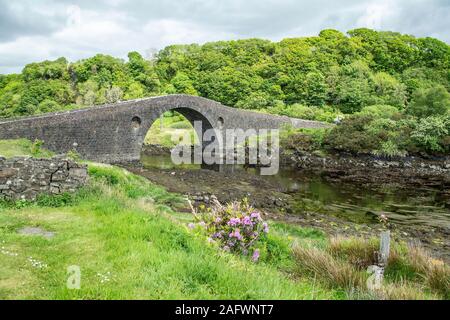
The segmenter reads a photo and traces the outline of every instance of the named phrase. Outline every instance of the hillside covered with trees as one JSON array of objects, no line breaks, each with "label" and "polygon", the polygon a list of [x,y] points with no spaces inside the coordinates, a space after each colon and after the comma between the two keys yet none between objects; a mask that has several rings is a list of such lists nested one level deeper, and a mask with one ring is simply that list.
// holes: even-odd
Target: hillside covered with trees
[{"label": "hillside covered with trees", "polygon": [[343,125],[335,128],[333,134],[322,136],[315,143],[336,151],[376,153],[389,156],[419,153],[434,154],[447,154],[450,150],[450,93],[450,46],[434,38],[418,38],[393,32],[380,32],[368,29],[354,29],[345,34],[335,30],[323,30],[319,36],[287,39],[278,42],[256,39],[207,43],[203,45],[175,45],[164,48],[152,60],[146,60],[138,52],[129,52],[127,61],[102,54],[72,63],[63,58],[26,65],[21,74],[0,75],[0,117],[7,117],[37,114],[164,94],[181,93],[204,96],[230,106],[302,118],[332,122],[339,114],[345,118]]}]

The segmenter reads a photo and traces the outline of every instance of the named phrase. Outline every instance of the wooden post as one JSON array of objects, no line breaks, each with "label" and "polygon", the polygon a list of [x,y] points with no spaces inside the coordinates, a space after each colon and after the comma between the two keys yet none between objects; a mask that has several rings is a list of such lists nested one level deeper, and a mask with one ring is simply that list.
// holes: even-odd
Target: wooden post
[{"label": "wooden post", "polygon": [[370,291],[375,291],[381,289],[382,287],[384,275],[384,270],[387,264],[389,258],[390,246],[390,230],[384,231],[380,234],[380,246],[378,256],[378,265],[372,265],[368,267],[367,271],[370,275],[367,281],[367,286]]},{"label": "wooden post", "polygon": [[390,246],[390,232],[388,229],[387,231],[383,231],[380,236],[380,248],[378,260],[379,267],[380,266],[384,268],[387,264],[389,258]]}]

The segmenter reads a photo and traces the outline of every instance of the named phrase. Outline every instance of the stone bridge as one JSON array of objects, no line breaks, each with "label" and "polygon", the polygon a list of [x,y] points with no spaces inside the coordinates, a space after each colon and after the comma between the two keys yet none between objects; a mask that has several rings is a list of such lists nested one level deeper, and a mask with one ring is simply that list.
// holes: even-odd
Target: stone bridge
[{"label": "stone bridge", "polygon": [[44,146],[48,149],[58,153],[65,153],[74,149],[85,159],[108,163],[121,162],[139,160],[142,146],[145,137],[153,122],[165,112],[171,110],[177,111],[187,118],[192,124],[196,121],[202,121],[202,132],[196,132],[202,136],[207,129],[222,130],[235,128],[248,129],[275,129],[287,124],[297,128],[318,128],[328,126],[324,123],[265,114],[228,107],[214,101],[204,98],[185,95],[168,95],[124,102],[70,111],[51,113],[38,116],[10,119],[0,119],[0,139],[9,139],[26,138],[32,140],[38,139],[44,141]]}]

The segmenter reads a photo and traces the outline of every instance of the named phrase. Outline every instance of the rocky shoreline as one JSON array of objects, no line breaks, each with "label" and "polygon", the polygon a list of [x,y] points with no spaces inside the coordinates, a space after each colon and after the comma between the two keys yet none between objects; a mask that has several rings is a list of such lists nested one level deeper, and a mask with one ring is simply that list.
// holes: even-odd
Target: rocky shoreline
[{"label": "rocky shoreline", "polygon": [[444,157],[440,159],[427,159],[416,157],[409,157],[393,159],[385,159],[368,155],[360,156],[354,156],[345,154],[323,155],[306,152],[281,152],[281,158],[283,165],[289,165],[303,170],[320,171],[321,175],[333,180],[348,181],[353,183],[368,184],[380,184],[391,183],[410,187],[415,186],[439,188],[450,193],[450,157]]}]

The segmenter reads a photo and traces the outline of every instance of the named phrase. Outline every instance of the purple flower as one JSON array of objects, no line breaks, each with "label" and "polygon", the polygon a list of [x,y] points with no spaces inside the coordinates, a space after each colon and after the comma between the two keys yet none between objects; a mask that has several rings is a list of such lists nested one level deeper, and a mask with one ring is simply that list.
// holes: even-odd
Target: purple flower
[{"label": "purple flower", "polygon": [[259,212],[255,211],[253,212],[252,212],[250,216],[252,217],[250,218],[255,218],[259,220],[261,218]]},{"label": "purple flower", "polygon": [[240,233],[239,229],[235,229],[235,231],[230,233],[229,236],[230,238],[234,238],[233,237],[239,240],[242,240],[243,237],[242,236]]},{"label": "purple flower", "polygon": [[245,216],[243,219],[243,224],[246,225],[252,225],[252,222],[249,216]]},{"label": "purple flower", "polygon": [[255,249],[252,256],[252,260],[253,262],[257,262],[260,256],[260,254],[259,249]]},{"label": "purple flower", "polygon": [[215,220],[216,223],[219,223],[223,220],[219,217],[217,217]]},{"label": "purple flower", "polygon": [[263,226],[264,230],[263,228],[264,233],[268,233],[269,232],[269,228],[267,223],[263,223]]},{"label": "purple flower", "polygon": [[194,223],[189,223],[188,226],[189,229],[194,229],[195,225]]},{"label": "purple flower", "polygon": [[203,221],[202,221],[198,224],[202,227],[206,227],[206,223]]},{"label": "purple flower", "polygon": [[213,234],[212,237],[213,238],[222,238],[222,234],[219,232],[217,232]]},{"label": "purple flower", "polygon": [[238,218],[231,218],[228,223],[228,225],[232,226],[236,226],[236,225],[240,224],[240,219]]}]

